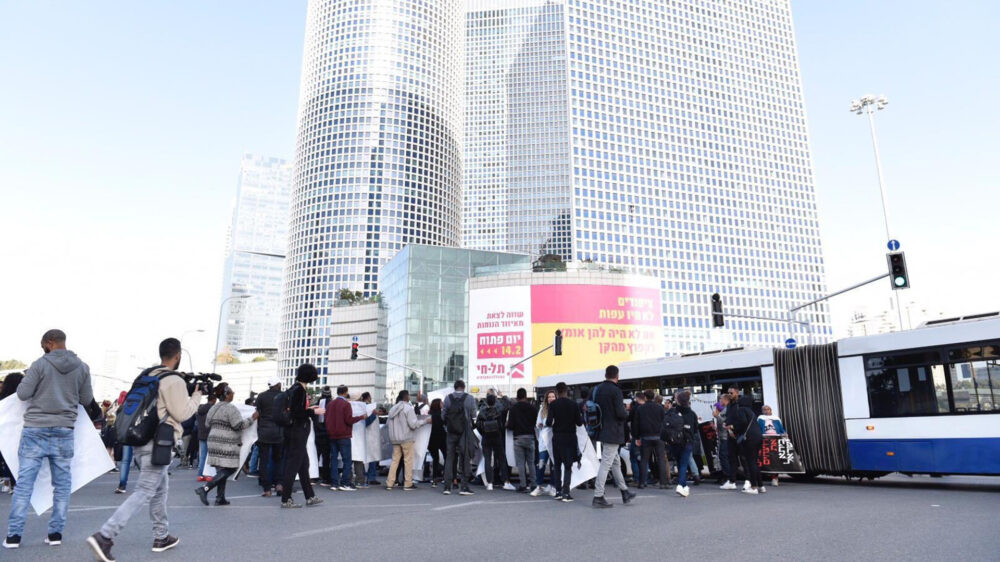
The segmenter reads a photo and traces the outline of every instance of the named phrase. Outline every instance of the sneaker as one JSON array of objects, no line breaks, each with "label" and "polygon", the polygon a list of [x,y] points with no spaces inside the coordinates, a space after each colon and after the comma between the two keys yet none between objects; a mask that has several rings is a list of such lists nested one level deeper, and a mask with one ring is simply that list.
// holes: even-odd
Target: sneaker
[{"label": "sneaker", "polygon": [[443,495],[451,495],[452,492],[451,491],[450,487],[445,487],[443,491]]},{"label": "sneaker", "polygon": [[465,487],[461,489],[460,488],[459,495],[465,496],[469,496],[474,495],[474,491],[473,493],[470,488]]},{"label": "sneaker", "polygon": [[775,478],[772,478],[772,486],[776,487],[779,485],[779,481],[777,477],[773,477]]},{"label": "sneaker", "polygon": [[726,481],[726,483],[721,486],[720,485],[720,489],[725,490],[733,490],[737,489],[737,487],[735,483],[731,481]]},{"label": "sneaker", "polygon": [[206,481],[206,477],[202,476],[198,476],[196,480],[198,482],[204,482]]},{"label": "sneaker", "polygon": [[603,496],[593,497],[592,503],[592,507],[597,508],[610,508],[614,506],[608,502]]},{"label": "sneaker", "polygon": [[492,491],[493,489],[493,484],[488,482],[485,485],[485,489],[488,491]]},{"label": "sneaker", "polygon": [[[574,498],[569,494],[564,494],[566,495],[561,496],[560,501],[566,503],[573,502]],[[609,506],[610,508],[610,503]]]},{"label": "sneaker", "polygon": [[152,548],[152,552],[163,552],[172,548],[179,544],[179,538],[169,535],[161,539],[155,539]]},{"label": "sneaker", "polygon": [[437,488],[437,482],[433,481],[431,483],[431,487],[433,488]]},{"label": "sneaker", "polygon": [[557,492],[553,497],[555,501],[559,501],[563,498],[563,494],[561,492]]},{"label": "sneaker", "polygon": [[320,481],[319,486],[327,488],[331,488],[332,486],[333,485],[327,482],[321,482]]},{"label": "sneaker", "polygon": [[413,485],[409,486],[404,486],[403,489],[405,491],[413,491],[417,489],[418,488],[416,485]]},{"label": "sneaker", "polygon": [[522,486],[518,486],[516,489],[516,492],[519,493],[526,493],[529,491],[527,487]]},{"label": "sneaker", "polygon": [[54,546],[61,545],[62,541],[62,537],[61,533],[49,533],[47,537],[44,542],[49,545]]},{"label": "sneaker", "polygon": [[530,493],[529,495],[533,497],[537,497],[541,495],[542,493],[542,489],[540,486],[536,486]]},{"label": "sneaker", "polygon": [[198,497],[203,505],[208,506],[209,502],[207,494],[207,490],[202,486],[195,488],[195,492]]},{"label": "sneaker", "polygon": [[308,507],[318,505],[323,503],[323,501],[320,497],[313,496],[307,500],[305,505]]},{"label": "sneaker", "polygon": [[766,488],[763,486],[758,487],[759,493],[766,493]]},{"label": "sneaker", "polygon": [[504,484],[503,489],[503,490],[510,491],[515,491],[518,489],[514,486],[509,482],[508,482]]},{"label": "sneaker", "polygon": [[281,508],[287,509],[292,508],[300,508],[303,506],[300,504],[296,504],[293,500],[289,499],[290,500],[284,501],[281,504]]},{"label": "sneaker", "polygon": [[744,488],[741,493],[744,493],[752,495],[758,495],[758,490],[753,488]]},{"label": "sneaker", "polygon": [[629,491],[627,487],[621,491],[622,498],[623,500],[623,504],[627,504],[637,497],[637,493]]},{"label": "sneaker", "polygon": [[751,488],[751,486],[748,479],[744,483],[743,488],[741,489],[746,490]]},{"label": "sneaker", "polygon": [[13,549],[19,548],[21,540],[21,535],[11,535],[6,538],[3,544],[4,548]]},{"label": "sneaker", "polygon": [[357,491],[357,488],[352,485],[347,485],[345,486],[339,486],[337,489],[340,491]]},{"label": "sneaker", "polygon": [[272,491],[270,489],[263,492],[262,491],[261,497],[272,497],[273,495]]},{"label": "sneaker", "polygon": [[113,545],[113,540],[106,538],[99,532],[92,535],[86,539],[87,544],[91,547],[98,560],[105,562],[115,562],[115,558],[111,555],[111,549]]},{"label": "sneaker", "polygon": [[120,486],[116,488],[114,492],[116,494],[125,494],[126,492],[126,488],[121,486]]},{"label": "sneaker", "polygon": [[682,497],[688,497],[689,493],[687,490],[687,488],[679,485],[675,488],[675,493],[678,495]]},{"label": "sneaker", "polygon": [[116,466],[117,467],[113,467],[110,471],[110,473],[119,473],[120,471],[118,467]]},{"label": "sneaker", "polygon": [[555,488],[552,486],[548,486],[546,492],[550,497],[554,497],[560,492],[557,492]]}]

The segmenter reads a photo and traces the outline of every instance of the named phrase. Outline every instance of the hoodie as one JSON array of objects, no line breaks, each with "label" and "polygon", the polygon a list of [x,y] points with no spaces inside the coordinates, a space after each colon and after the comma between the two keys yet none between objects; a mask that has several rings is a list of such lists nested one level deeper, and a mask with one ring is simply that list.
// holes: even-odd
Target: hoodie
[{"label": "hoodie", "polygon": [[390,442],[393,444],[401,444],[415,441],[415,430],[422,426],[425,422],[419,421],[413,407],[409,402],[401,401],[393,405],[389,412],[387,424]]},{"label": "hoodie", "polygon": [[72,428],[76,422],[78,404],[88,407],[94,399],[89,368],[71,351],[63,349],[55,349],[36,360],[27,370],[23,379],[16,392],[18,398],[29,403],[24,418],[24,427],[63,427]]}]

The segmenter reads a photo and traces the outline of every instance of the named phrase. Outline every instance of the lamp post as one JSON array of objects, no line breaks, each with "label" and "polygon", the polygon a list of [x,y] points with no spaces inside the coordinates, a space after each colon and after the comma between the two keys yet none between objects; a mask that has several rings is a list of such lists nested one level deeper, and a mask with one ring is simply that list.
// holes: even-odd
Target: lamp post
[{"label": "lamp post", "polygon": [[187,334],[194,333],[202,333],[206,330],[202,329],[197,329],[193,330],[187,330],[182,333],[180,340],[182,349],[187,353],[189,360],[189,367],[192,373],[194,372],[192,354],[184,348],[184,339]]},{"label": "lamp post", "polygon": [[224,307],[227,302],[233,299],[247,299],[252,297],[252,295],[244,294],[242,295],[235,295],[225,298],[220,305],[219,317],[217,329],[217,336],[213,359],[213,366],[212,373],[216,371],[217,364],[219,339],[221,332],[221,324]]},{"label": "lamp post", "polygon": [[[884,223],[887,237],[887,242],[892,240],[889,224],[885,183],[881,163],[873,114],[877,111],[884,109],[888,104],[888,98],[884,95],[877,96],[869,94],[851,102],[850,111],[858,115],[867,114],[871,133],[882,206]],[[903,330],[902,312],[900,306],[900,300],[898,291],[894,291],[900,332]]]}]

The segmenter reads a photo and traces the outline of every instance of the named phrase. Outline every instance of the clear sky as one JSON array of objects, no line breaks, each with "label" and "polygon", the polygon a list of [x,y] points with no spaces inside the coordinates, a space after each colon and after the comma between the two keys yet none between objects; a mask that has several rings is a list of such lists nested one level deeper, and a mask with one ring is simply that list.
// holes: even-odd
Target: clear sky
[{"label": "clear sky", "polygon": [[[117,349],[151,363],[160,338],[201,328],[205,334],[188,334],[184,345],[194,351],[196,369],[209,368],[219,306],[224,245],[242,152],[293,158],[305,1],[58,2],[0,0],[0,255],[4,268],[0,289],[0,357],[30,361],[39,355],[38,338],[47,327],[67,330],[70,344],[96,371],[103,367],[105,350]],[[894,234],[906,249],[913,287],[904,295],[946,315],[1000,309],[997,214],[1000,113],[993,101],[1000,86],[998,31],[1000,2],[794,0],[793,5],[810,131],[829,284],[831,291],[885,271],[885,240],[867,120],[848,112],[849,100],[866,93],[887,94],[891,105],[876,116]],[[885,306],[891,294],[886,281],[833,301],[834,327],[842,336],[849,316],[858,305]]]}]

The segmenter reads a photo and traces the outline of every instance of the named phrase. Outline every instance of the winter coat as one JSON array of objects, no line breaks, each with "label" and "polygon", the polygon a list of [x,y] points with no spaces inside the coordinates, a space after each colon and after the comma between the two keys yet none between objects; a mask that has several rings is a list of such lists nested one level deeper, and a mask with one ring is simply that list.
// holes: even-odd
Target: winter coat
[{"label": "winter coat", "polygon": [[199,406],[197,410],[196,417],[197,436],[199,441],[206,441],[208,437],[210,427],[206,420],[207,414],[214,405],[206,403]]},{"label": "winter coat", "polygon": [[222,468],[238,468],[242,443],[241,436],[242,431],[254,423],[252,418],[243,419],[236,406],[229,402],[218,401],[209,411],[205,419],[210,429],[207,441],[208,449],[207,464]]},{"label": "winter coat", "polygon": [[268,389],[256,397],[255,407],[259,413],[258,428],[258,442],[265,444],[279,444],[283,441],[282,428],[275,423],[273,419],[273,406],[275,398],[280,391],[273,389]]},{"label": "winter coat", "polygon": [[413,407],[409,402],[401,401],[393,405],[389,412],[387,423],[390,442],[395,445],[415,441],[415,431],[425,423],[418,419]]},{"label": "winter coat", "polygon": [[597,440],[603,443],[614,444],[625,444],[625,422],[628,416],[624,403],[623,395],[618,385],[611,381],[606,380],[594,389],[594,400],[601,409],[601,426]]}]

